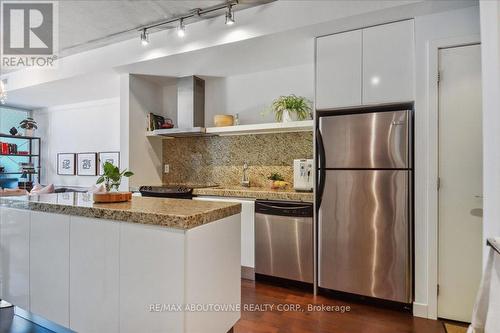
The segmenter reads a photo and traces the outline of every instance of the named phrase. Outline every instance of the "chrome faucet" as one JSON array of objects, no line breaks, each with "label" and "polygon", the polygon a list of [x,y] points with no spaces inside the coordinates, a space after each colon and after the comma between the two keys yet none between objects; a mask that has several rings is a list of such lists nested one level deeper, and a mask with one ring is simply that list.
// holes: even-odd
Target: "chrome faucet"
[{"label": "chrome faucet", "polygon": [[241,182],[241,186],[245,187],[249,187],[250,185],[250,183],[249,178],[247,173],[248,171],[248,164],[246,161],[243,166],[243,174]]}]

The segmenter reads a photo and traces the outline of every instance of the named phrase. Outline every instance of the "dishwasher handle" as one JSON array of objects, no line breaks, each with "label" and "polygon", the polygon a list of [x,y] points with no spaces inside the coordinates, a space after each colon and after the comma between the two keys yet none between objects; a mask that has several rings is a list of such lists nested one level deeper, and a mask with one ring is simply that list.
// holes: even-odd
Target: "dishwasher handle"
[{"label": "dishwasher handle", "polygon": [[313,217],[313,204],[306,202],[275,201],[265,200],[256,200],[255,205],[255,213],[258,213],[268,215],[286,216],[293,217]]}]

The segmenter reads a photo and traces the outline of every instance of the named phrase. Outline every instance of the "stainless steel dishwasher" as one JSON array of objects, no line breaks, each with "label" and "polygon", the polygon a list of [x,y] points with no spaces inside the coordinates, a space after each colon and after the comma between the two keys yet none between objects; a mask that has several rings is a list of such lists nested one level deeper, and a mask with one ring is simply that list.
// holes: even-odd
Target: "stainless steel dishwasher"
[{"label": "stainless steel dishwasher", "polygon": [[281,201],[256,200],[255,207],[255,273],[310,283],[313,282],[313,203]]}]

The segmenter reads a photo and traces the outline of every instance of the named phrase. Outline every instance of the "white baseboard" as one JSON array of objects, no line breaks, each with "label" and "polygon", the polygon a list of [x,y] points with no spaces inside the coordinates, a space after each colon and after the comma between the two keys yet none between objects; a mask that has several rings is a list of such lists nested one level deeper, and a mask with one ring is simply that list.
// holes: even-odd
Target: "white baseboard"
[{"label": "white baseboard", "polygon": [[414,302],[413,305],[413,316],[418,317],[424,318],[428,318],[428,305],[426,304]]},{"label": "white baseboard", "polygon": [[255,270],[253,267],[241,266],[241,275],[243,279],[254,280],[255,280]]}]

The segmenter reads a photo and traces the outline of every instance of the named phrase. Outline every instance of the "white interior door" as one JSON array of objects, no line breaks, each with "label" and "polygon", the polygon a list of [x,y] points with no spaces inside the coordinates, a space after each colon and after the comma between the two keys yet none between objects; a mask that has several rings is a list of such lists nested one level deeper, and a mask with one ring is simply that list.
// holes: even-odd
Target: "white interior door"
[{"label": "white interior door", "polygon": [[482,267],[482,132],[480,44],[443,49],[439,50],[439,68],[440,72],[439,95],[439,175],[440,179],[439,202],[439,273],[438,317],[465,322],[470,322],[474,303],[480,282]]}]

